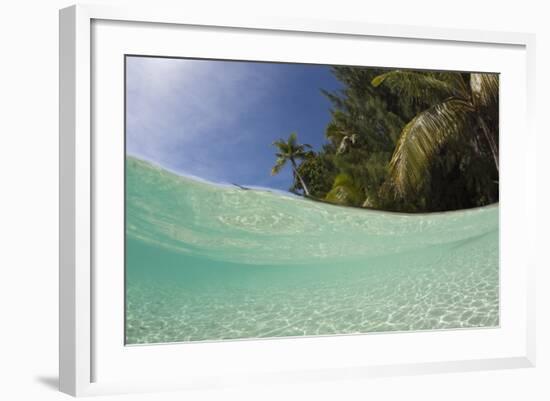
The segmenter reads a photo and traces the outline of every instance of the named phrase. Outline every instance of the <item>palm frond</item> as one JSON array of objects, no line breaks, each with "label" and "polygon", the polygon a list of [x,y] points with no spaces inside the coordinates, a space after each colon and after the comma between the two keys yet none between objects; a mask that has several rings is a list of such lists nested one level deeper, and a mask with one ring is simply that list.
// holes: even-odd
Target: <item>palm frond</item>
[{"label": "palm frond", "polygon": [[288,146],[285,140],[280,139],[278,140],[273,142],[272,145],[273,146],[277,148],[281,153],[286,153],[288,149]]},{"label": "palm frond", "polygon": [[398,194],[403,197],[408,193],[415,193],[424,181],[434,155],[446,144],[452,139],[456,139],[462,135],[469,135],[473,116],[474,109],[470,103],[459,99],[451,99],[434,106],[419,114],[404,127],[389,165],[391,178]]},{"label": "palm frond", "polygon": [[299,144],[297,138],[297,134],[293,131],[289,136],[287,140],[281,139],[273,142],[272,145],[276,147],[278,151],[276,154],[277,159],[275,164],[271,171],[272,176],[278,174],[288,160],[294,164],[296,160],[309,158],[314,152],[311,150],[312,146],[308,144]]},{"label": "palm frond", "polygon": [[470,83],[473,103],[478,107],[489,107],[498,104],[499,86],[499,78],[498,74],[478,73],[471,73]]},{"label": "palm frond", "polygon": [[437,79],[446,82],[452,86],[456,92],[456,96],[466,100],[469,96],[470,92],[470,88],[467,83],[463,77],[463,74],[456,72],[441,71],[435,72],[428,73]]},{"label": "palm frond", "polygon": [[296,146],[297,142],[297,136],[296,132],[292,132],[289,136],[288,140],[287,141],[288,146],[292,148]]},{"label": "palm frond", "polygon": [[408,71],[395,70],[376,76],[371,82],[374,87],[383,85],[389,88],[393,93],[410,99],[427,101],[430,103],[436,102],[448,97],[463,97],[462,89],[457,82],[452,82],[436,78],[433,74],[427,73]]},{"label": "palm frond", "polygon": [[277,175],[285,165],[288,159],[287,158],[283,156],[284,157],[279,156],[276,161],[275,165],[273,166],[271,171],[271,175]]},{"label": "palm frond", "polygon": [[353,206],[360,206],[364,200],[364,196],[360,188],[349,175],[341,173],[335,178],[332,189],[326,194],[325,200],[331,203]]}]

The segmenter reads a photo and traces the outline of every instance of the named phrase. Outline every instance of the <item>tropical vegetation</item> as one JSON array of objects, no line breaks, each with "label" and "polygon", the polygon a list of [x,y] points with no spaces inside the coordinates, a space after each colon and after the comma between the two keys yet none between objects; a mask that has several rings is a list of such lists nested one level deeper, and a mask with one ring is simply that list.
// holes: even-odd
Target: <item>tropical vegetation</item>
[{"label": "tropical vegetation", "polygon": [[298,180],[300,188],[304,191],[305,195],[309,196],[310,194],[309,190],[298,169],[297,161],[305,159],[309,157],[314,157],[313,152],[306,150],[313,148],[308,144],[298,144],[297,140],[297,136],[295,132],[292,132],[287,140],[281,139],[272,143],[277,149],[276,157],[277,157],[276,163],[272,169],[271,174],[274,175],[278,174],[288,161],[291,163],[293,174],[296,180]]},{"label": "tropical vegetation", "polygon": [[331,102],[331,119],[325,131],[326,142],[319,151],[313,151],[309,145],[299,143],[297,133],[292,133],[288,139],[275,142],[277,161],[271,172],[276,175],[288,161],[292,165],[294,180],[291,191],[316,199],[342,205],[406,212],[429,212],[470,208],[498,202],[499,172],[498,98],[499,82],[497,74],[398,70],[337,66],[331,71],[342,84],[342,90],[322,92]]}]

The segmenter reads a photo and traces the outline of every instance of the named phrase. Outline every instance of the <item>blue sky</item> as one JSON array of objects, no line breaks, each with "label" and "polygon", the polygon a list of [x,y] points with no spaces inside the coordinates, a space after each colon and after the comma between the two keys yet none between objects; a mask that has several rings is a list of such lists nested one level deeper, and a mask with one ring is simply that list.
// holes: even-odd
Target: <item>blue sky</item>
[{"label": "blue sky", "polygon": [[268,187],[287,190],[292,182],[291,172],[288,166],[277,176],[271,176],[270,171],[275,161],[273,141],[297,131],[299,142],[311,144],[316,150],[325,142],[324,131],[330,117],[328,100],[320,93],[320,89],[334,90],[342,87],[329,71],[329,67],[312,65],[135,57],[126,59],[127,95],[126,143],[128,154],[153,162],[175,172],[200,177],[209,181]]}]

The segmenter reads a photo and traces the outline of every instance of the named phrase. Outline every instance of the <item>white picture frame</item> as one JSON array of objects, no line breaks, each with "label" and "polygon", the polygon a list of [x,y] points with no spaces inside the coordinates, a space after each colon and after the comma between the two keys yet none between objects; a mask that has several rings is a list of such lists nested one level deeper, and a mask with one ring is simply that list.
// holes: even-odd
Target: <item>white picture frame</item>
[{"label": "white picture frame", "polygon": [[[206,15],[188,15],[182,10],[169,11],[153,8],[113,8],[106,6],[79,5],[60,10],[60,387],[61,391],[75,396],[127,392],[219,387],[248,382],[287,382],[439,372],[529,367],[535,364],[534,280],[535,206],[535,133],[532,126],[534,107],[534,35],[529,34],[369,24],[360,22],[299,20],[289,18],[219,19]],[[106,117],[105,108],[120,114],[120,79],[124,72],[111,62],[131,49],[170,56],[179,50],[170,44],[155,50],[161,40],[175,34],[185,35],[186,26],[218,38],[222,35],[262,35],[262,40],[277,42],[291,39],[295,43],[315,40],[384,41],[387,46],[404,40],[408,46],[436,46],[445,59],[438,64],[451,69],[468,69],[468,56],[462,65],[453,60],[451,53],[475,51],[479,54],[479,69],[501,72],[495,65],[506,63],[501,97],[513,92],[518,94],[514,105],[522,110],[503,122],[503,132],[522,129],[528,140],[516,143],[514,137],[503,135],[502,163],[501,228],[506,234],[501,237],[501,256],[510,266],[502,282],[501,298],[506,306],[503,325],[497,329],[417,333],[413,336],[405,334],[321,337],[298,341],[290,339],[183,345],[159,345],[124,349],[116,321],[121,317],[105,308],[106,301],[115,304],[121,300],[115,293],[118,276],[108,277],[109,271],[98,274],[98,262],[115,255],[97,248],[108,239],[115,247],[118,240],[99,233],[110,213],[102,205],[101,196],[120,184],[115,173],[111,182],[104,171],[118,169],[114,148],[120,139],[115,133],[98,141],[93,134],[100,127],[119,129],[123,116]],[[173,349],[186,352],[187,366],[179,366],[187,375],[169,374],[176,360]],[[245,59],[260,50],[245,49],[236,42],[231,56]],[[201,51],[221,52],[205,37]],[[341,350],[363,349],[378,349],[367,354],[357,352],[344,357]],[[513,172],[505,167],[513,155],[506,149],[514,149],[513,161],[521,166]],[[160,362],[166,369],[153,371],[138,366],[159,366]],[[296,51],[284,59],[302,61]],[[398,350],[403,349],[399,356],[390,356],[387,349]],[[402,65],[405,61],[397,59],[382,62]],[[433,355],[422,346],[434,343]],[[450,344],[458,344],[446,354],[440,349],[447,349]],[[107,81],[114,92],[103,91]],[[113,71],[103,72],[104,66],[114,66]],[[139,32],[148,28],[147,40]],[[409,66],[422,67],[417,59]],[[114,209],[111,221],[119,221]],[[417,349],[416,353],[407,354],[406,349]],[[513,106],[504,102],[504,111]],[[253,369],[246,365],[258,363]]]}]

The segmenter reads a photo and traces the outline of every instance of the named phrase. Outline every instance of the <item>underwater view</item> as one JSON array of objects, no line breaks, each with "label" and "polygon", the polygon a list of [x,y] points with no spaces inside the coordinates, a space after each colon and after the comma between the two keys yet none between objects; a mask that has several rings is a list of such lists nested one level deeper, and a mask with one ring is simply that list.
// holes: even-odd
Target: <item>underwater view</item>
[{"label": "underwater view", "polygon": [[127,345],[412,331],[499,327],[499,239],[498,74],[299,64],[126,56],[125,191],[125,341]]},{"label": "underwater view", "polygon": [[220,186],[179,176],[134,158],[127,158],[127,278],[126,343],[131,344],[205,340],[363,333],[372,332],[497,326],[499,322],[498,205],[471,210],[436,214],[407,215],[342,207],[261,190],[244,190],[238,187]]}]

